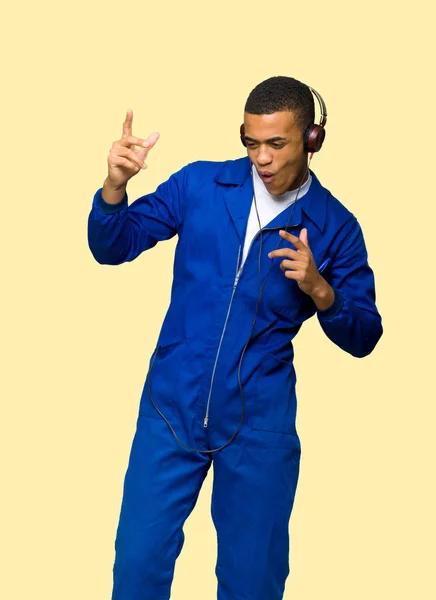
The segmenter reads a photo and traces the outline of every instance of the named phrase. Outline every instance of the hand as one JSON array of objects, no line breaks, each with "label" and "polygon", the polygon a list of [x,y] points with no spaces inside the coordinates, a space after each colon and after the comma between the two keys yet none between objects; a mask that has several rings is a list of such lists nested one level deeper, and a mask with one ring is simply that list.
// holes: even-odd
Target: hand
[{"label": "hand", "polygon": [[284,272],[285,277],[295,280],[302,291],[311,296],[313,296],[325,281],[318,271],[309,245],[307,228],[302,228],[300,238],[280,229],[279,234],[285,239],[292,243],[297,249],[283,248],[272,251],[267,255],[271,258],[278,257],[287,257],[281,262],[280,267]]},{"label": "hand", "polygon": [[[129,179],[141,170],[147,168],[145,161],[151,148],[154,146],[159,137],[159,132],[154,132],[146,139],[139,138],[132,135],[132,130],[133,110],[128,110],[123,126],[123,135],[121,139],[114,142],[113,143],[108,156],[108,171],[107,182],[115,189],[119,189],[126,185]],[[139,150],[135,150],[135,146],[141,146]]]}]

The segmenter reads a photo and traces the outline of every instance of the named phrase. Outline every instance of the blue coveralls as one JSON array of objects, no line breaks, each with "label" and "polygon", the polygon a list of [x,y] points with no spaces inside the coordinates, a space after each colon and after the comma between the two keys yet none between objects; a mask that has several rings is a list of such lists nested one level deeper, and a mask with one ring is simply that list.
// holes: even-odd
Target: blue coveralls
[{"label": "blue coveralls", "polygon": [[[216,568],[219,600],[281,600],[289,570],[289,546],[288,527],[298,479],[301,448],[295,424],[297,402],[292,340],[305,320],[316,314],[322,328],[331,341],[355,357],[364,357],[372,351],[383,332],[380,314],[376,308],[374,274],[368,263],[364,238],[357,218],[326,189],[311,170],[313,180],[309,192],[296,202],[288,231],[298,236],[305,226],[317,267],[330,260],[322,274],[335,291],[334,305],[323,311],[317,310],[312,298],[300,290],[296,282],[285,277],[279,266],[283,258],[270,259],[267,255],[280,241],[278,230],[286,226],[292,205],[273,219],[263,230],[261,273],[265,278],[271,260],[275,260],[262,295],[253,336],[244,356],[240,373],[245,402],[245,417],[240,431],[228,446],[215,453],[193,452],[180,445],[150,400],[147,374],[139,405],[139,412],[126,477],[115,547],[113,600],[168,600],[175,564],[184,542],[183,524],[195,505],[204,478],[213,463],[212,518],[217,531],[218,555]],[[100,188],[95,194],[88,222],[88,243],[95,260],[102,264],[115,265],[131,261],[158,242],[178,235],[170,304],[161,329],[150,380],[153,399],[184,444],[206,450],[222,446],[235,432],[241,417],[241,397],[238,382],[238,362],[250,332],[259,293],[258,259],[260,234],[254,237],[236,287],[235,280],[253,195],[250,159],[246,157],[222,162],[198,161],[186,165],[151,192],[128,204],[127,194],[117,206],[105,203]],[[144,297],[153,292],[153,281],[144,285]],[[282,239],[281,247],[293,245]]]}]

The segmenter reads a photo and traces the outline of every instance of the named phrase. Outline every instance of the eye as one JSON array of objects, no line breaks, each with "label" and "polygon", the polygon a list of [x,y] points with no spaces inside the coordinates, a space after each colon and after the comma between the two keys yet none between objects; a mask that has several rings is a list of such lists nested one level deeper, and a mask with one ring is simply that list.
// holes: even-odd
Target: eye
[{"label": "eye", "polygon": [[286,145],[282,143],[283,144],[274,144],[276,143],[272,144],[272,147],[276,149],[280,149],[284,147]]}]

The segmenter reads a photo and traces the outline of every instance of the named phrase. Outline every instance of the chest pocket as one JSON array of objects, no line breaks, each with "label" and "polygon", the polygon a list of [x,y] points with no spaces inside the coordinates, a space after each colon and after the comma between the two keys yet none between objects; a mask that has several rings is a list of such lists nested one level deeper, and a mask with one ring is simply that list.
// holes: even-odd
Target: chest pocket
[{"label": "chest pocket", "polygon": [[[293,327],[300,324],[310,317],[314,314],[314,304],[310,296],[300,289],[296,280],[287,278],[284,273],[280,268],[280,263],[277,262],[266,275],[263,280],[264,285],[263,292],[263,298],[258,310],[259,318],[268,323],[279,322],[286,326]],[[319,267],[317,266],[318,271],[330,284],[332,260],[331,257],[326,257],[318,261]]]}]

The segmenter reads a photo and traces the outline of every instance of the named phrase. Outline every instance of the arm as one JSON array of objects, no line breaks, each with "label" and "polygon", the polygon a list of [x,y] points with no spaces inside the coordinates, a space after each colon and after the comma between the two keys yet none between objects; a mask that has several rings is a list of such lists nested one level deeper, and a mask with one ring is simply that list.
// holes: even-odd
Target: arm
[{"label": "arm", "polygon": [[[371,353],[378,342],[383,333],[382,320],[375,303],[376,297],[374,275],[368,263],[367,252],[362,230],[357,220],[354,216],[350,222],[348,233],[339,247],[333,260],[329,280],[330,285],[334,293],[333,303],[325,310],[317,309],[317,316],[322,329],[332,342],[353,356],[361,358]],[[324,294],[328,294],[327,286],[324,286]]]},{"label": "arm", "polygon": [[155,192],[144,195],[133,202],[129,207],[127,191],[119,203],[110,203],[105,201],[102,194],[103,188],[99,189],[95,194],[88,220],[88,245],[96,261],[102,264],[118,265],[124,262],[133,260],[144,251],[155,246],[158,241],[169,239],[178,233],[183,221],[183,208],[185,184],[186,168],[185,166],[158,186]]}]

